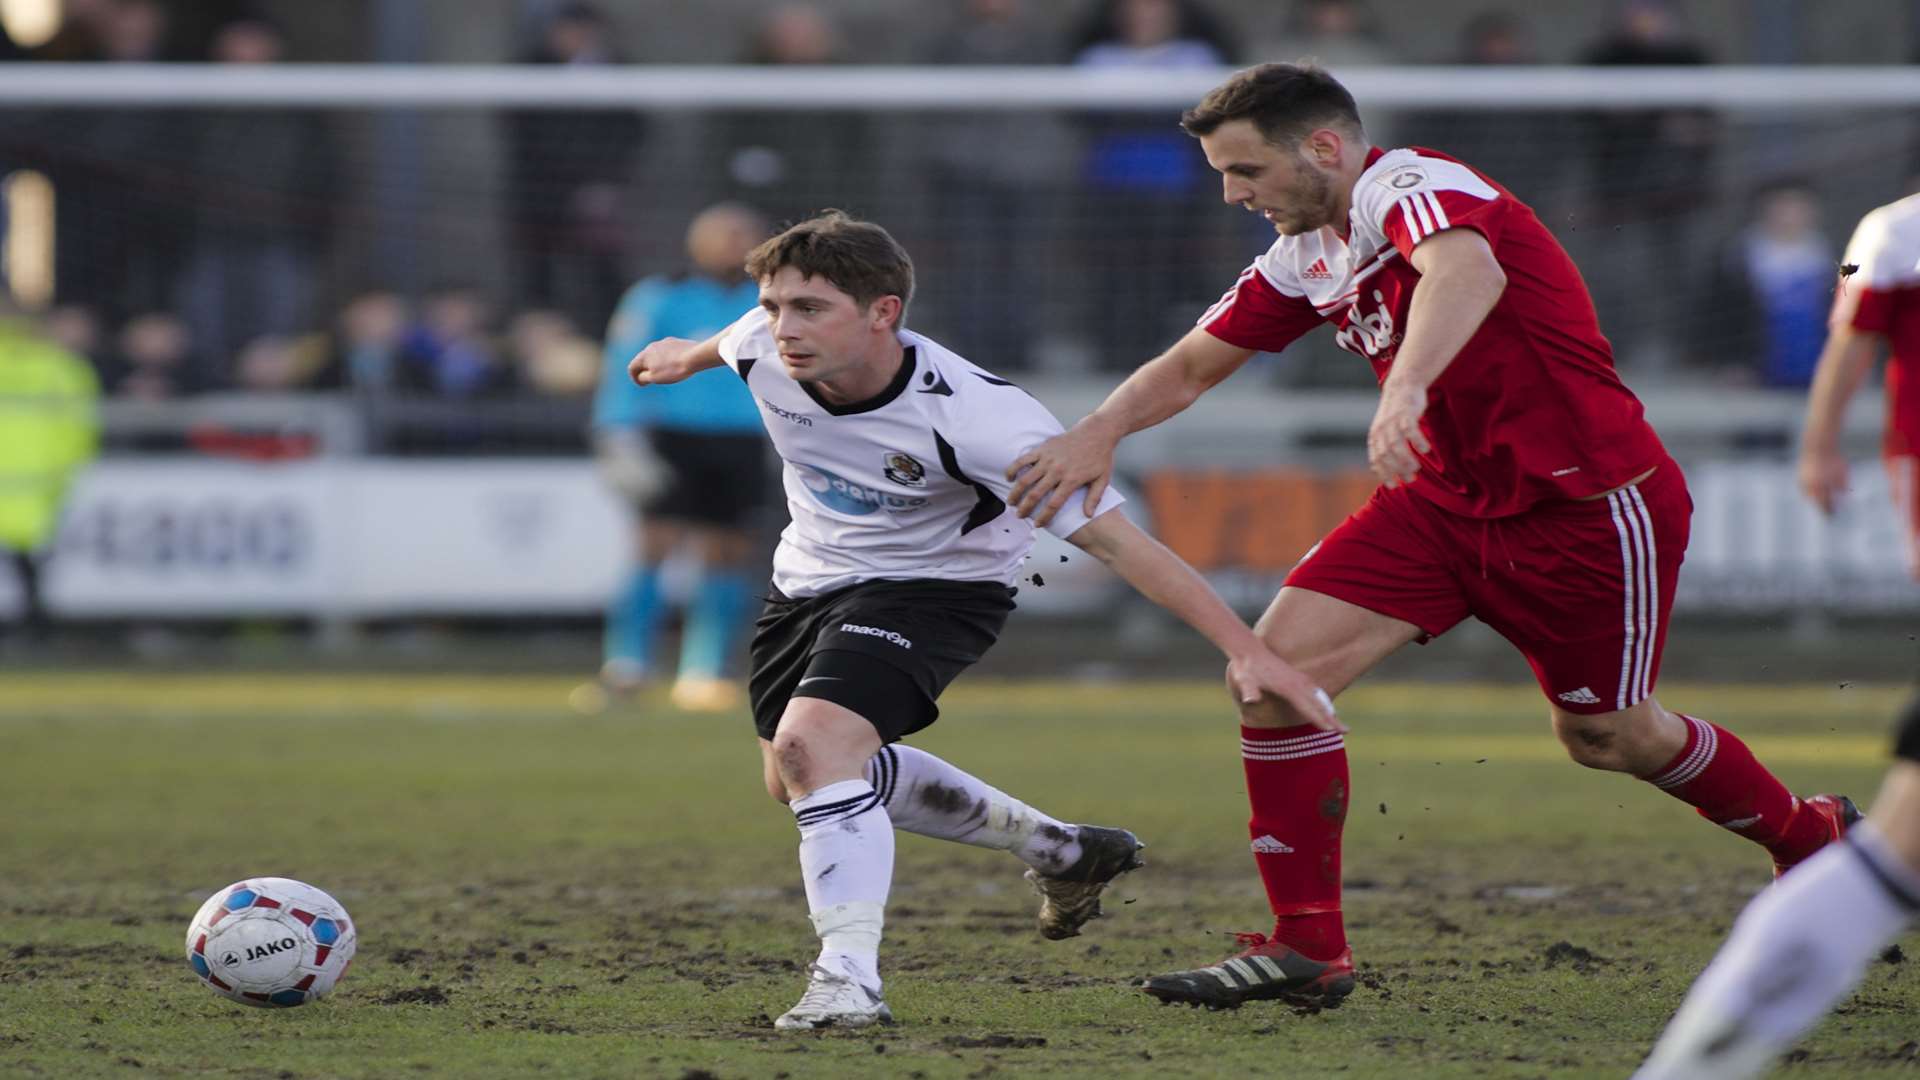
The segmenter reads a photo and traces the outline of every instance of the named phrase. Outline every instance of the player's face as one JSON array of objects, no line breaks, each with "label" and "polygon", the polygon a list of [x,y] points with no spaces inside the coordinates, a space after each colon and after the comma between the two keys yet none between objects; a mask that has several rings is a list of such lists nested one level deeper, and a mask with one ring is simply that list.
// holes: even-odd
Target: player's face
[{"label": "player's face", "polygon": [[863,305],[821,276],[807,277],[794,267],[783,267],[761,282],[760,304],[770,314],[772,333],[788,375],[800,382],[833,381],[862,366],[874,352],[875,340],[890,330],[884,317],[876,310],[881,304]]},{"label": "player's face", "polygon": [[1280,235],[1299,235],[1337,222],[1338,200],[1334,194],[1331,173],[1315,161],[1304,145],[1290,149],[1272,145],[1250,120],[1235,120],[1220,125],[1215,131],[1199,138],[1208,163],[1223,176],[1223,200],[1263,216]]}]

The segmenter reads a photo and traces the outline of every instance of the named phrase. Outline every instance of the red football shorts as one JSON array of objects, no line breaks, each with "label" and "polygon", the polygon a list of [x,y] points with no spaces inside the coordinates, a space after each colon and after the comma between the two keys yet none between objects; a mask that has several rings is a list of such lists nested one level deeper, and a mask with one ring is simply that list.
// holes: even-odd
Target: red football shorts
[{"label": "red football shorts", "polygon": [[1689,539],[1692,504],[1680,468],[1668,459],[1647,479],[1595,500],[1545,502],[1511,518],[1477,519],[1451,514],[1403,487],[1378,490],[1364,506],[1335,529],[1292,570],[1285,585],[1311,590],[1413,624],[1430,636],[1440,635],[1470,615],[1479,618],[1514,644],[1528,660],[1545,695],[1565,711],[1592,714],[1628,708],[1650,695],[1657,678],[1677,574]]},{"label": "red football shorts", "polygon": [[1892,500],[1903,532],[1908,572],[1920,580],[1920,457],[1905,455],[1892,455],[1885,458]]}]

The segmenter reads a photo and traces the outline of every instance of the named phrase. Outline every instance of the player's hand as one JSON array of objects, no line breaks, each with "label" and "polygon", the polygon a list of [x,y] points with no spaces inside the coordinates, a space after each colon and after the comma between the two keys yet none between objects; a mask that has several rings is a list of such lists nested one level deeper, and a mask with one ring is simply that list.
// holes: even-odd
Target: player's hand
[{"label": "player's hand", "polygon": [[1339,720],[1330,696],[1305,675],[1266,649],[1262,647],[1258,652],[1231,658],[1227,670],[1227,680],[1238,702],[1247,705],[1258,703],[1270,695],[1284,702],[1297,714],[1321,730],[1345,732],[1349,729]]},{"label": "player's hand", "polygon": [[1024,453],[1007,469],[1006,478],[1016,480],[1008,499],[1020,518],[1032,517],[1036,525],[1047,526],[1073,493],[1084,486],[1087,490],[1083,510],[1086,517],[1093,517],[1111,479],[1114,454],[1118,439],[1089,416],[1065,432]]},{"label": "player's hand", "polygon": [[701,343],[685,339],[668,337],[658,340],[648,345],[629,362],[628,375],[634,383],[641,386],[671,384],[685,379],[696,370],[687,361]]},{"label": "player's hand", "polygon": [[670,470],[666,463],[655,451],[647,435],[641,431],[623,428],[598,431],[594,440],[597,460],[604,480],[617,492],[634,502],[645,502],[662,493],[670,481]]},{"label": "player's hand", "polygon": [[1824,515],[1832,515],[1837,507],[1840,496],[1849,491],[1849,466],[1844,456],[1834,451],[1807,450],[1802,453],[1799,465],[1799,481],[1802,491]]},{"label": "player's hand", "polygon": [[1427,389],[1423,386],[1401,386],[1389,378],[1383,386],[1381,401],[1369,430],[1367,444],[1370,469],[1385,486],[1393,487],[1410,483],[1418,473],[1420,465],[1414,451],[1425,453],[1432,449],[1419,424],[1427,406]]}]

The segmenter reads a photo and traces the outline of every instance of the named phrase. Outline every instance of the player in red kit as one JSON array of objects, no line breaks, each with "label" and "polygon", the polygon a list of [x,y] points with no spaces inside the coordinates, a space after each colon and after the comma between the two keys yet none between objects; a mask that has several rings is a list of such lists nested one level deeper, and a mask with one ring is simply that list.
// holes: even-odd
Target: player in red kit
[{"label": "player in red kit", "polygon": [[[1336,326],[1338,344],[1372,363],[1382,394],[1368,437],[1369,462],[1384,486],[1297,565],[1256,628],[1272,649],[1330,692],[1339,692],[1404,644],[1431,639],[1472,615],[1494,627],[1526,656],[1548,700],[1554,730],[1576,763],[1635,776],[1694,806],[1709,820],[1764,846],[1781,873],[1842,834],[1857,811],[1840,796],[1795,797],[1725,728],[1665,709],[1652,696],[1692,506],[1683,477],[1618,376],[1580,273],[1530,208],[1474,169],[1434,151],[1369,147],[1352,96],[1326,72],[1311,67],[1269,63],[1234,75],[1182,118],[1223,180],[1225,201],[1265,216],[1280,237],[1173,348],[1144,365],[1074,429],[1016,460],[1015,506],[1043,522],[1081,485],[1104,491],[1119,438],[1173,416],[1259,351],[1277,351],[1322,322]],[[1242,935],[1246,950],[1216,965],[1150,978],[1143,988],[1163,1000],[1228,1007],[1264,997],[1335,1004],[1353,988],[1353,966],[1341,916],[1340,850],[1350,776],[1341,732],[1270,700],[1240,709],[1253,853],[1276,919],[1273,933]]]},{"label": "player in red kit", "polygon": [[1871,211],[1862,219],[1847,249],[1831,315],[1829,338],[1818,363],[1811,390],[1800,464],[1800,486],[1823,513],[1832,513],[1848,484],[1848,465],[1837,446],[1843,413],[1885,346],[1890,351],[1886,380],[1887,414],[1882,448],[1893,498],[1904,531],[1909,571],[1920,580],[1920,195],[1913,195]]}]

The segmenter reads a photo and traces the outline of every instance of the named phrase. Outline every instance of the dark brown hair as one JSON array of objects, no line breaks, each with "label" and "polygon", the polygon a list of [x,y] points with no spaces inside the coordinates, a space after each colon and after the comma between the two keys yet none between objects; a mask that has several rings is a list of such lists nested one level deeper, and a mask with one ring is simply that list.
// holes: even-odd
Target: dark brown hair
[{"label": "dark brown hair", "polygon": [[1237,72],[1182,115],[1181,127],[1195,137],[1210,134],[1229,121],[1249,119],[1268,142],[1281,147],[1294,147],[1317,127],[1344,126],[1357,135],[1362,131],[1357,105],[1347,89],[1324,70],[1311,64],[1266,63]]},{"label": "dark brown hair", "polygon": [[807,277],[822,277],[865,307],[885,296],[899,296],[903,307],[895,328],[904,323],[906,307],[914,291],[913,263],[903,247],[881,226],[856,219],[841,211],[830,210],[791,226],[758,246],[747,257],[745,269],[754,280],[763,282],[783,268],[792,267]]}]

